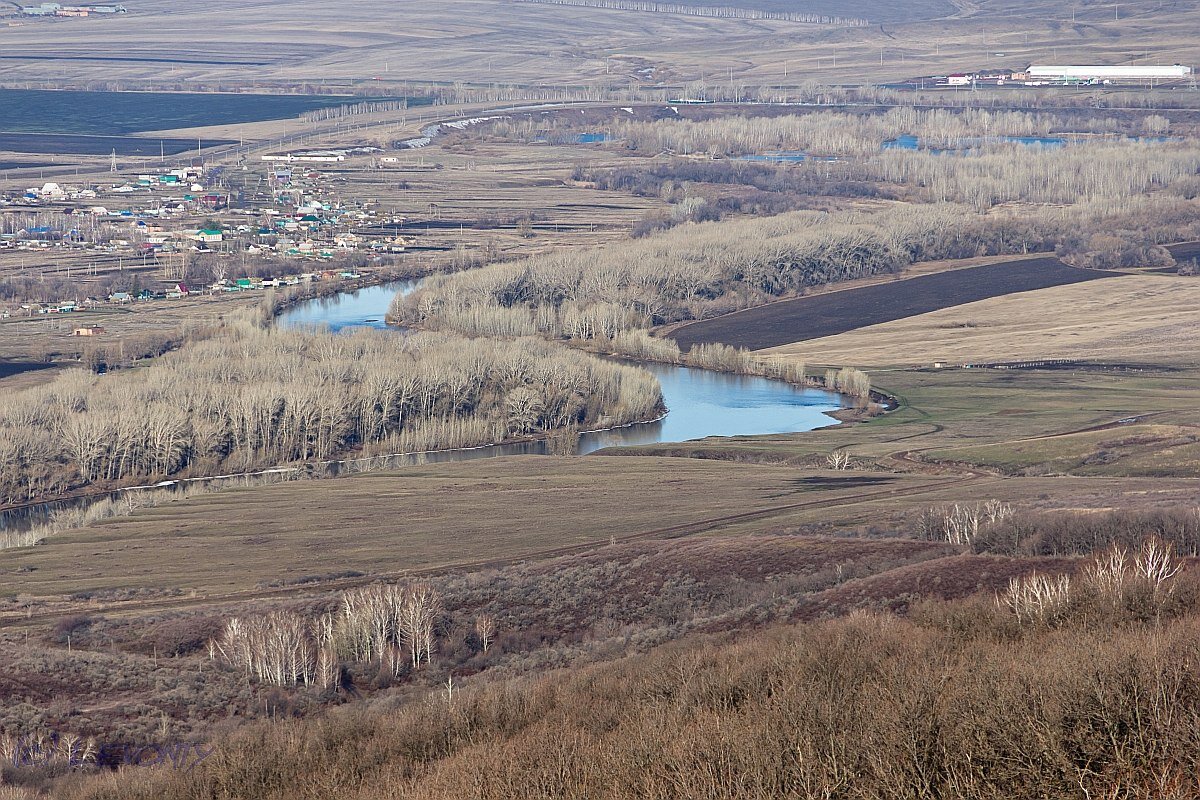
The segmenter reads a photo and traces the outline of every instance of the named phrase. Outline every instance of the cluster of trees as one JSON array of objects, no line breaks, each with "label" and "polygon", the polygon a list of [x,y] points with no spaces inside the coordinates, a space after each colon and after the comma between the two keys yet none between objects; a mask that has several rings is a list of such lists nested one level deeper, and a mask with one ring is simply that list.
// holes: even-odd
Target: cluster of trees
[{"label": "cluster of trees", "polygon": [[81,370],[68,371],[51,384],[8,396],[0,406],[0,502],[24,500],[75,485],[183,474],[203,474],[327,457],[364,445],[422,450],[493,443],[564,427],[603,427],[654,418],[662,405],[657,379],[643,370],[604,361],[536,339],[517,343],[466,339],[440,332],[399,337],[379,330],[338,335],[259,328],[251,323],[234,322],[220,335],[167,354],[137,372],[95,376]]},{"label": "cluster of trees", "polygon": [[624,331],[652,325],[711,316],[801,292],[811,287],[878,274],[893,273],[916,261],[1051,249],[1062,232],[1077,225],[1080,219],[1066,212],[1027,216],[999,215],[983,218],[949,203],[924,207],[894,206],[878,212],[796,212],[767,218],[692,225],[631,243],[585,251],[554,253],[457,274],[430,277],[421,290],[393,303],[391,318],[404,323],[486,336],[520,336],[540,333],[574,339],[612,339]]},{"label": "cluster of trees", "polygon": [[868,156],[878,153],[883,143],[906,135],[917,136],[923,146],[938,149],[953,149],[976,145],[986,137],[1044,136],[1056,131],[1108,133],[1117,131],[1117,122],[1100,118],[1066,120],[1053,114],[979,109],[948,110],[895,107],[882,114],[869,113],[824,112],[781,116],[727,116],[701,120],[670,118],[650,122],[617,118],[611,125],[613,138],[636,150],[652,154],[663,152],[730,156],[778,151],[795,151],[828,156]]},{"label": "cluster of trees", "polygon": [[[772,213],[796,209],[801,202],[812,202],[810,195],[845,197],[879,197],[895,200],[894,192],[888,187],[863,180],[848,171],[831,171],[829,163],[822,169],[799,169],[794,165],[771,164],[741,160],[713,160],[676,159],[635,168],[576,169],[571,176],[574,180],[591,184],[600,189],[626,191],[640,196],[661,198],[676,203],[692,195],[699,185],[710,189],[722,185],[736,187],[738,191],[719,196],[717,211],[754,210],[759,203]],[[777,195],[766,205],[760,194]],[[758,191],[749,192],[748,187]]]},{"label": "cluster of trees", "polygon": [[870,394],[870,380],[867,374],[855,368],[845,367],[838,370],[827,370],[824,377],[824,384],[827,388],[852,397],[865,398]]},{"label": "cluster of trees", "polygon": [[918,532],[922,538],[934,541],[944,541],[957,545],[973,545],[982,533],[999,524],[1012,519],[1016,512],[1012,505],[994,498],[983,502],[974,504],[958,503],[949,506],[926,509],[918,519]]},{"label": "cluster of trees", "polygon": [[1111,611],[1160,615],[1177,600],[1177,579],[1183,568],[1183,563],[1176,555],[1172,544],[1156,537],[1149,537],[1133,550],[1117,545],[1095,555],[1077,578],[1070,574],[1047,575],[1036,572],[1011,578],[1007,589],[997,596],[997,604],[1013,612],[1019,622],[1052,625],[1065,624],[1081,613],[1088,613],[1090,606],[1100,605]]},{"label": "cluster of trees", "polygon": [[[345,592],[339,610],[314,619],[294,611],[280,610],[245,618],[229,618],[220,637],[209,642],[210,659],[218,656],[257,681],[276,686],[316,685],[323,689],[338,689],[343,660],[358,663],[376,662],[393,675],[399,675],[407,662],[413,670],[432,659],[437,640],[436,627],[442,614],[441,594],[430,584],[417,582],[404,585],[378,584]],[[489,640],[495,635],[495,621],[491,618],[480,620],[476,626],[485,632]]]},{"label": "cluster of trees", "polygon": [[[805,189],[833,190],[835,194],[871,194],[893,186],[921,201],[965,203],[980,212],[1010,202],[1059,204],[1122,200],[1167,188],[1178,188],[1184,196],[1196,196],[1200,151],[1188,140],[1174,142],[1092,139],[1053,149],[1006,142],[1003,137],[1038,136],[1066,129],[1077,132],[1110,133],[1128,125],[1106,119],[1068,119],[1048,114],[1011,111],[920,109],[899,106],[879,115],[823,112],[791,116],[726,116],[707,119],[617,120],[611,123],[613,136],[629,147],[647,153],[669,152],[721,156],[790,151],[842,157],[838,162],[812,159],[775,170],[775,176],[747,165],[657,165],[646,173],[618,170],[611,173],[576,174],[606,188],[621,188],[670,198],[676,191],[673,182],[730,182],[742,176],[747,184],[772,192],[786,190],[788,180],[800,182]],[[881,149],[882,143],[905,134],[920,136],[922,150]],[[1144,132],[1158,134],[1169,128],[1170,120],[1153,114],[1140,122]],[[520,122],[510,122],[496,132],[520,133]],[[527,135],[546,135],[540,128],[528,128]],[[709,212],[716,217],[722,209],[714,206]]]},{"label": "cluster of trees", "polygon": [[1013,202],[1055,204],[1123,201],[1183,182],[1193,182],[1200,167],[1200,149],[1188,144],[1163,144],[1123,142],[1081,144],[1055,150],[1017,145],[988,148],[962,157],[919,151],[890,150],[867,159],[861,167],[872,179],[904,185],[920,198],[932,202],[950,201],[968,204],[980,213],[1000,204]]}]

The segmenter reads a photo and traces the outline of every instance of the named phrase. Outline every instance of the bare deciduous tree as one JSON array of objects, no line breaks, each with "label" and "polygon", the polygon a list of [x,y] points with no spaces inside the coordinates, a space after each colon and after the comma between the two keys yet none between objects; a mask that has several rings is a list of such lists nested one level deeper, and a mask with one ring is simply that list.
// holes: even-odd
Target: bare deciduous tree
[{"label": "bare deciduous tree", "polygon": [[418,668],[422,662],[428,663],[431,659],[434,643],[434,625],[441,610],[440,596],[431,585],[424,583],[416,583],[406,587],[400,611],[399,627],[402,638],[409,649],[413,667]]},{"label": "bare deciduous tree", "polygon": [[483,652],[487,652],[491,645],[496,633],[497,627],[496,619],[493,615],[484,613],[477,616],[475,622],[475,631],[480,643],[480,646]]},{"label": "bare deciduous tree", "polygon": [[852,463],[850,454],[846,451],[842,450],[836,450],[826,455],[826,465],[833,470],[843,471],[848,469]]},{"label": "bare deciduous tree", "polygon": [[1071,597],[1071,578],[1066,575],[1054,577],[1034,573],[1022,577],[1010,579],[1008,588],[997,600],[1013,611],[1019,620],[1024,622],[1041,621],[1051,621],[1067,607]]},{"label": "bare deciduous tree", "polygon": [[1144,542],[1134,561],[1134,572],[1145,581],[1156,596],[1161,592],[1170,588],[1170,581],[1181,571],[1182,563],[1175,557],[1173,545],[1157,537],[1151,537]]},{"label": "bare deciduous tree", "polygon": [[1103,553],[1096,555],[1093,560],[1085,569],[1085,575],[1088,583],[1115,606],[1122,600],[1130,575],[1130,567],[1127,550],[1123,547],[1113,546]]}]

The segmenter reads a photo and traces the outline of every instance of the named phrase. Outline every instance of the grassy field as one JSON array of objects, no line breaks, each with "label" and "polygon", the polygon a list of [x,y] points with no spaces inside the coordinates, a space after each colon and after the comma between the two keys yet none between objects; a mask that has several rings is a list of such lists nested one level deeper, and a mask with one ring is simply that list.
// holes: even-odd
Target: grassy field
[{"label": "grassy field", "polygon": [[1023,440],[981,446],[933,450],[926,455],[931,459],[987,465],[1010,473],[1068,473],[1080,475],[1200,476],[1200,425],[1126,424],[1102,430]]},{"label": "grassy field", "polygon": [[223,600],[288,595],[347,583],[337,576],[360,572],[349,584],[411,573],[474,570],[607,546],[610,541],[669,540],[683,537],[852,532],[912,536],[917,515],[926,507],[997,497],[1024,509],[1137,507],[1186,504],[1198,498],[1194,479],[1062,478],[1051,484],[1040,478],[1007,478],[959,469],[936,470],[914,462],[908,472],[853,471],[844,473],[782,465],[736,463],[718,458],[747,458],[765,449],[793,453],[811,444],[792,436],[750,443],[731,440],[690,452],[718,457],[701,459],[590,456],[581,458],[521,457],[414,468],[404,471],[227,491],[190,498],[51,538],[41,547],[3,553],[0,595],[22,594],[50,599],[77,592],[101,592],[100,600],[128,587],[182,593],[158,602],[164,607],[200,605]]},{"label": "grassy field", "polygon": [[44,547],[4,553],[0,593],[62,594],[80,590],[141,586],[215,593],[252,588],[259,584],[350,570],[377,575],[514,559],[553,550],[648,535],[669,536],[756,523],[759,510],[860,501],[864,496],[938,488],[947,480],[916,475],[868,481],[798,473],[795,469],[692,460],[525,457],[413,468],[402,472],[229,491],[181,501],[84,530],[56,536]]}]

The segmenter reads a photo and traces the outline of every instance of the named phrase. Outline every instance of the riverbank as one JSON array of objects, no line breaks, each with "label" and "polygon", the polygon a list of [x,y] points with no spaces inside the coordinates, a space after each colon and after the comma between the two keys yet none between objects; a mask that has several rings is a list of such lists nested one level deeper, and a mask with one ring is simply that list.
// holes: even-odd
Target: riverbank
[{"label": "riverbank", "polygon": [[[607,448],[720,436],[740,436],[815,429],[842,402],[815,383],[787,383],[763,374],[723,372],[682,365],[643,362],[636,365],[655,374],[661,388],[665,385],[662,402],[646,417],[625,423],[582,430],[570,428],[448,447],[380,453],[370,452],[379,445],[360,445],[336,459],[282,463],[265,468],[215,476],[193,475],[155,482],[142,481],[133,487],[110,486],[84,493],[58,496],[10,507],[8,511],[22,511],[25,519],[33,517],[37,508],[63,510],[64,505],[87,505],[120,495],[175,486],[193,486],[237,480],[276,480],[281,472],[308,479],[335,477],[340,474],[391,469],[415,464],[506,455],[588,453]],[[272,308],[295,307],[304,302],[319,304],[330,294],[349,297],[355,292],[341,285],[339,292],[324,292],[313,298],[293,298]],[[359,308],[360,320],[365,321],[380,313],[380,308]],[[364,279],[358,289],[380,282],[380,274]],[[371,298],[385,308],[391,297]],[[321,307],[320,313],[330,315],[333,308]],[[45,513],[40,521],[50,522]]]}]

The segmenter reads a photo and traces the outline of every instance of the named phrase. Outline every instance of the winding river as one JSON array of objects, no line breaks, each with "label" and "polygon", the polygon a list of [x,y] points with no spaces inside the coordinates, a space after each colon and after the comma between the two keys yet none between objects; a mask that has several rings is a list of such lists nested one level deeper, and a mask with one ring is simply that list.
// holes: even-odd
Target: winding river
[{"label": "winding river", "polygon": [[[831,424],[827,413],[843,407],[840,396],[822,390],[798,387],[782,382],[758,377],[733,375],[680,366],[640,363],[658,378],[669,413],[660,421],[582,435],[577,454],[587,454],[606,447],[679,442],[714,436],[725,437],[800,432]],[[395,294],[415,291],[420,281],[404,281],[308,301],[282,313],[277,323],[286,327],[324,325],[334,332],[357,326],[387,328],[384,317]],[[544,452],[544,443],[538,442],[423,455],[426,460],[459,460],[489,456]]]},{"label": "winding river", "polygon": [[[657,375],[669,413],[661,420],[581,435],[576,452],[583,455],[608,447],[678,442],[705,438],[801,432],[832,424],[828,413],[844,406],[839,395],[817,389],[803,388],[759,377],[731,375],[686,367],[648,363],[639,365]],[[419,281],[403,281],[305,301],[285,311],[276,323],[285,327],[324,326],[334,332],[355,327],[387,328],[384,318],[395,294],[414,291]],[[467,449],[331,462],[270,471],[312,473],[326,475],[400,467],[413,464],[458,461],[507,455],[545,454],[546,442],[535,441]],[[95,496],[51,502],[0,512],[0,530],[22,530],[49,520],[54,511],[81,506],[95,501]],[[163,486],[180,486],[179,482],[168,482]]]}]

